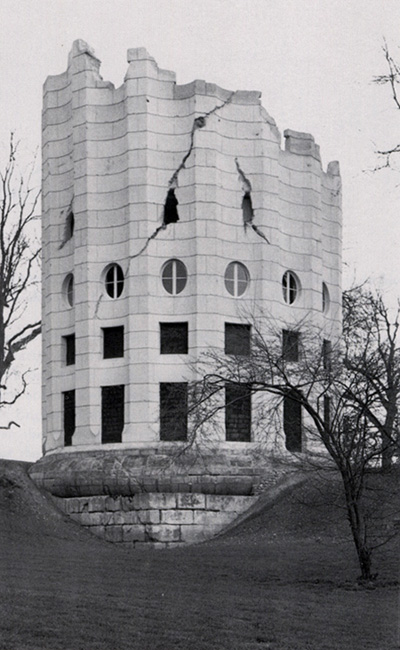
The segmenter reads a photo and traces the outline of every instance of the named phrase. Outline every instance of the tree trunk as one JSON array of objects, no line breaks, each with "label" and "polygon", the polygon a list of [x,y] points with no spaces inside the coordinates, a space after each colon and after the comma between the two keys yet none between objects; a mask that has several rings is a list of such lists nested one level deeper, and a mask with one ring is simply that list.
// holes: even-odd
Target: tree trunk
[{"label": "tree trunk", "polygon": [[371,556],[372,552],[367,543],[367,538],[365,526],[364,515],[362,511],[361,501],[363,489],[362,487],[356,491],[349,478],[342,473],[342,477],[345,491],[346,504],[348,517],[354,543],[356,548],[358,560],[361,572],[361,580],[372,580],[371,568],[372,560]]},{"label": "tree trunk", "polygon": [[385,431],[382,435],[382,471],[389,471],[391,470],[394,451],[396,446],[394,436],[394,432],[396,417],[396,409],[392,407],[389,407],[386,413],[384,428]]}]

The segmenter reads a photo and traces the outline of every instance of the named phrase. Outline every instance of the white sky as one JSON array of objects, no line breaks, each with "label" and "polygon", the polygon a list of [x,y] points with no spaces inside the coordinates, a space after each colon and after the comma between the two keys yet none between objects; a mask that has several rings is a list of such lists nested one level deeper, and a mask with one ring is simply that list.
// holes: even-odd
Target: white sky
[{"label": "white sky", "polygon": [[[387,72],[381,46],[385,37],[393,54],[400,60],[400,0],[200,0],[17,0],[1,0],[0,83],[1,118],[0,125],[0,153],[2,161],[10,130],[17,131],[27,161],[40,144],[42,85],[47,75],[61,73],[66,69],[68,53],[75,39],[82,38],[91,45],[102,62],[101,73],[104,79],[120,86],[127,68],[126,49],[144,45],[161,67],[176,71],[178,84],[201,78],[229,89],[261,90],[263,105],[275,119],[281,132],[286,128],[312,133],[320,146],[324,167],[332,160],[340,160],[343,185],[343,196],[345,282],[350,283],[355,272],[359,281],[368,277],[384,283],[387,291],[397,296],[400,276],[395,254],[399,248],[400,232],[398,209],[400,198],[400,171],[370,172],[376,164],[375,150],[400,143],[400,116],[391,99],[389,88],[371,84],[373,76]],[[40,456],[40,373],[32,375],[29,394],[10,415],[19,419],[22,428],[0,433],[0,457],[34,460]],[[40,344],[34,343],[23,361],[36,368],[40,367]],[[32,300],[39,311],[40,299],[37,293]]]}]

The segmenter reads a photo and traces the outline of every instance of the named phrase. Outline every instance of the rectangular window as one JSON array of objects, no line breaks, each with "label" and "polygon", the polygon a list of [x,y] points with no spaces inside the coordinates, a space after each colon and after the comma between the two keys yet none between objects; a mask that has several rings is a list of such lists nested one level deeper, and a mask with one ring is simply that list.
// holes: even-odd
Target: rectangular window
[{"label": "rectangular window", "polygon": [[301,395],[296,390],[292,390],[288,394],[284,396],[283,407],[283,417],[284,423],[285,443],[286,449],[291,452],[301,452],[302,448],[302,422],[301,405],[300,401]]},{"label": "rectangular window", "polygon": [[323,356],[323,367],[324,369],[329,371],[331,370],[332,352],[332,348],[331,341],[329,340],[324,339],[323,342],[323,348],[322,352]]},{"label": "rectangular window", "polygon": [[299,357],[299,339],[300,337],[299,332],[288,330],[282,330],[282,356],[285,361],[294,362],[298,361]]},{"label": "rectangular window", "polygon": [[188,394],[188,385],[184,382],[170,382],[166,383],[160,383],[160,440],[167,441],[182,441],[187,440],[187,416]]},{"label": "rectangular window", "polygon": [[62,393],[63,397],[63,417],[64,439],[64,446],[72,446],[72,437],[75,431],[75,390],[70,390]]},{"label": "rectangular window", "polygon": [[225,354],[234,355],[241,355],[246,356],[250,355],[250,337],[251,329],[250,325],[242,324],[225,323]]},{"label": "rectangular window", "polygon": [[121,442],[122,438],[122,433],[124,426],[124,385],[101,386],[101,417],[102,443],[112,443]]},{"label": "rectangular window", "polygon": [[188,354],[188,322],[169,322],[167,323],[160,323],[160,354]]},{"label": "rectangular window", "polygon": [[105,359],[123,357],[124,355],[124,327],[122,326],[103,328],[103,358]]},{"label": "rectangular window", "polygon": [[226,441],[251,442],[251,388],[246,384],[228,384],[225,388],[225,417]]},{"label": "rectangular window", "polygon": [[64,349],[65,359],[66,365],[75,365],[75,334],[71,334],[63,337],[64,345]]}]

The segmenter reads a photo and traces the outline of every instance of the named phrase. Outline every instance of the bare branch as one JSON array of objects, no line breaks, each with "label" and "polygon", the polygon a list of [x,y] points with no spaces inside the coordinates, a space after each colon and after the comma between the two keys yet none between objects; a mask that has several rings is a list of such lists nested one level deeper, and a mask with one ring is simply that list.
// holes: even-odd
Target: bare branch
[{"label": "bare branch", "polygon": [[26,380],[27,371],[19,373],[21,387],[13,392],[10,388],[15,380],[12,371],[16,353],[22,350],[41,333],[40,321],[29,322],[27,316],[27,290],[38,281],[35,274],[40,255],[40,250],[35,233],[35,222],[39,218],[36,212],[41,191],[35,191],[31,185],[34,164],[31,165],[25,177],[18,171],[17,163],[18,145],[12,132],[6,161],[0,172],[0,381],[2,394],[7,389],[7,394],[13,395],[7,399],[0,397],[0,407],[12,405],[23,395],[27,387]]}]

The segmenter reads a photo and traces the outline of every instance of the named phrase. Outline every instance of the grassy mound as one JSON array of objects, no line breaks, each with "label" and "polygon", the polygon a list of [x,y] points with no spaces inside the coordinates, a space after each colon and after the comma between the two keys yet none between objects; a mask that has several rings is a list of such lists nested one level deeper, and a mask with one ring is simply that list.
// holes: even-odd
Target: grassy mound
[{"label": "grassy mound", "polygon": [[26,466],[9,461],[0,463],[0,605],[2,613],[0,624],[0,650],[218,650],[247,650],[263,648],[271,650],[395,650],[397,634],[397,577],[398,555],[395,543],[381,548],[376,558],[376,568],[385,578],[372,590],[360,589],[355,579],[358,574],[356,559],[342,511],[331,502],[337,486],[332,485],[317,503],[315,493],[308,483],[296,487],[246,521],[217,539],[201,545],[162,551],[121,549],[95,538],[65,517],[54,507],[52,499],[37,490],[26,474]]}]

